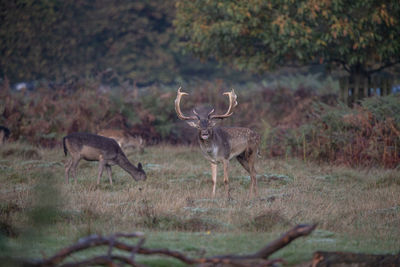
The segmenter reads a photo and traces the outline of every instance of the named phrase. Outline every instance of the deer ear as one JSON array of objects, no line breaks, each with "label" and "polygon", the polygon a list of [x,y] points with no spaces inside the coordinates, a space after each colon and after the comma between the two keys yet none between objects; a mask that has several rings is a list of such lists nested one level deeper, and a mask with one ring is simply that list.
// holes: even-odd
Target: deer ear
[{"label": "deer ear", "polygon": [[186,123],[190,126],[196,128],[200,127],[199,126],[198,123],[197,123],[194,121],[187,121]]},{"label": "deer ear", "polygon": [[142,164],[139,162],[138,164],[138,168],[139,170],[143,170]]}]

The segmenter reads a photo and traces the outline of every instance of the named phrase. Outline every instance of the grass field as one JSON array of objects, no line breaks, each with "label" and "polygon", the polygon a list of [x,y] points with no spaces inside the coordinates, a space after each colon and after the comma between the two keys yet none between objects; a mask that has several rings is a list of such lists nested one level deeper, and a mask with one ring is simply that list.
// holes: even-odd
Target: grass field
[{"label": "grass field", "polygon": [[[234,159],[231,163],[230,174],[231,201],[225,199],[221,166],[218,171],[217,198],[211,198],[212,183],[209,163],[202,156],[198,147],[162,145],[147,148],[143,155],[129,150],[127,154],[132,163],[142,162],[148,178],[145,182],[136,182],[118,166],[113,167],[113,186],[109,186],[108,177],[104,174],[100,186],[96,186],[97,163],[81,161],[78,170],[78,181],[68,184],[64,180],[64,155],[62,149],[40,149],[19,143],[5,145],[0,148],[0,220],[2,233],[0,237],[0,256],[13,255],[19,257],[41,258],[44,254],[48,256],[82,237],[95,233],[107,235],[116,232],[143,231],[146,235],[146,247],[175,249],[194,257],[231,253],[243,254],[256,251],[298,223],[318,223],[318,228],[310,236],[299,239],[275,254],[271,258],[282,257],[291,265],[310,260],[314,251],[319,250],[376,253],[398,253],[400,249],[400,170],[376,169],[353,169],[341,166],[319,165],[294,159],[278,160],[259,158],[256,164],[259,184],[259,197],[251,199],[247,198],[250,180],[248,175]],[[168,259],[142,256],[141,262],[154,266],[178,265],[178,261]]]}]

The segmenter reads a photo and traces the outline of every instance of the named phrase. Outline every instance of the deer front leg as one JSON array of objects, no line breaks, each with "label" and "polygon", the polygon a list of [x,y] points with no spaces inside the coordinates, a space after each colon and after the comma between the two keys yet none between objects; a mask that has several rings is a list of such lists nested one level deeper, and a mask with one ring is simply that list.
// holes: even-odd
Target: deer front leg
[{"label": "deer front leg", "polygon": [[101,184],[100,183],[100,179],[102,175],[104,167],[106,164],[104,160],[102,155],[100,155],[99,160],[99,169],[98,174],[97,185]]},{"label": "deer front leg", "polygon": [[257,197],[258,195],[257,184],[256,173],[253,167],[253,171],[252,169],[250,176],[251,178],[251,182],[249,194],[249,198],[253,197],[252,196],[253,191],[254,192],[254,196]]},{"label": "deer front leg", "polygon": [[212,176],[213,186],[212,196],[215,197],[216,186],[217,176],[217,164],[211,163]]},{"label": "deer front leg", "polygon": [[253,191],[254,191],[254,196],[257,197],[258,195],[258,188],[256,175],[255,164],[256,153],[252,153],[249,157],[248,164],[250,168],[251,185],[249,198],[250,197],[251,199],[252,195]]},{"label": "deer front leg", "polygon": [[108,174],[110,185],[113,185],[112,180],[112,175],[111,166],[107,164],[105,166]]},{"label": "deer front leg", "polygon": [[228,199],[230,199],[229,184],[228,172],[229,160],[223,160],[224,174],[224,183],[226,194]]}]

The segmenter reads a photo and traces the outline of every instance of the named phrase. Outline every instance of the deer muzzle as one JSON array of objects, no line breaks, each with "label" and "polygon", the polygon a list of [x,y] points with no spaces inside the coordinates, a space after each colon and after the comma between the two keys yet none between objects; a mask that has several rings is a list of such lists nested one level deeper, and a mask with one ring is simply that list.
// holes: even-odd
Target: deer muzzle
[{"label": "deer muzzle", "polygon": [[210,136],[209,131],[207,130],[200,130],[200,138],[203,140],[207,140]]}]

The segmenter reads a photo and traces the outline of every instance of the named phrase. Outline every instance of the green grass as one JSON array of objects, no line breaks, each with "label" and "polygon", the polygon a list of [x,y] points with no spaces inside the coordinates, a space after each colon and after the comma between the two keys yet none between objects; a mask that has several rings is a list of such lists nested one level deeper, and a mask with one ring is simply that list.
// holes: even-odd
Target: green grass
[{"label": "green grass", "polygon": [[[80,162],[77,182],[65,183],[63,165],[66,159],[61,148],[48,150],[15,143],[0,147],[0,232],[0,256],[11,255],[19,257],[40,258],[44,255],[50,256],[58,250],[75,242],[80,238],[94,233],[107,235],[117,232],[143,231],[146,235],[146,246],[152,248],[166,248],[180,251],[192,257],[198,257],[225,254],[244,254],[253,253],[298,223],[318,223],[318,229],[308,237],[301,238],[274,254],[271,258],[282,257],[290,265],[310,260],[313,252],[320,250],[374,253],[398,253],[400,229],[400,170],[371,169],[353,169],[341,166],[317,165],[290,159],[282,160],[258,159],[259,198],[247,199],[250,180],[247,174],[234,159],[230,168],[230,184],[233,201],[226,201],[222,179],[222,166],[218,171],[217,197],[211,198],[212,186],[209,163],[202,157],[198,147],[190,147],[162,145],[147,148],[144,154],[128,151],[128,157],[133,163],[142,162],[149,178],[144,182],[136,182],[118,166],[113,167],[113,186],[109,185],[107,176],[103,175],[100,186],[96,185],[97,163]],[[140,262],[153,266],[166,266],[182,264],[178,261],[161,257],[140,256]],[[108,251],[104,248],[86,252],[77,256],[78,258]]]}]

